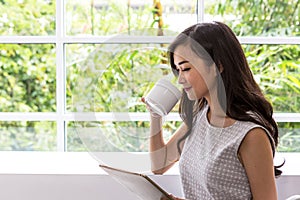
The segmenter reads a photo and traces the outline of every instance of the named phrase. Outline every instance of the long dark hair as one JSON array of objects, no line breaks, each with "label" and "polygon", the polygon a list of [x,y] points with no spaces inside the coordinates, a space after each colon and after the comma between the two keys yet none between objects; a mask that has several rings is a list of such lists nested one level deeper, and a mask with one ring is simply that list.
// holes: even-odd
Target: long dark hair
[{"label": "long dark hair", "polygon": [[[262,126],[271,134],[275,144],[271,146],[273,147],[273,157],[275,153],[275,148],[278,144],[278,129],[277,124],[273,118],[273,109],[271,104],[267,101],[258,85],[255,81],[240,43],[231,29],[223,23],[219,22],[214,22],[210,23],[202,23],[196,24],[186,29],[180,34],[175,39],[170,45],[168,51],[170,64],[175,75],[178,75],[174,61],[174,52],[177,46],[183,45],[189,48],[206,62],[208,67],[214,62],[219,71],[222,69],[222,73],[219,73],[219,79],[223,84],[218,83],[218,99],[222,108],[230,118],[241,121],[249,121]],[[196,112],[204,107],[207,103],[204,98],[194,101],[189,100],[184,90],[180,103],[179,112],[181,117],[190,130],[180,139],[177,146],[180,154],[181,152],[180,143],[185,140],[187,136],[191,133],[193,118]],[[275,166],[275,176],[279,176],[282,172],[278,168],[282,166]]]}]

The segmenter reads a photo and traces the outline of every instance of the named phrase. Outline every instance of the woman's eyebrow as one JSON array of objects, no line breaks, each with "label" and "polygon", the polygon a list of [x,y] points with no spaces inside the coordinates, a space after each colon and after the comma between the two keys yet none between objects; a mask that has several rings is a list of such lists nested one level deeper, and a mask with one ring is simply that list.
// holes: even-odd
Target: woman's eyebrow
[{"label": "woman's eyebrow", "polygon": [[178,63],[178,66],[184,64],[185,63],[189,63],[189,61],[182,61]]}]

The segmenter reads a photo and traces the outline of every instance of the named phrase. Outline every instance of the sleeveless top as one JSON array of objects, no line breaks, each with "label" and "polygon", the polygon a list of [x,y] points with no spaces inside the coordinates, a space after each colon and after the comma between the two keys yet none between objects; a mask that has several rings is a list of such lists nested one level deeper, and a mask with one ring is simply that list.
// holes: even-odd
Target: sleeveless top
[{"label": "sleeveless top", "polygon": [[247,133],[253,128],[260,127],[264,129],[270,140],[273,150],[274,148],[274,143],[272,138],[264,127],[250,122],[237,121],[232,125],[228,127],[222,128],[215,127],[209,124],[207,117],[208,106],[206,106],[197,114],[193,124],[192,132],[186,139],[179,162],[180,173],[183,190],[186,199],[193,200],[216,200],[220,199],[233,200],[241,200],[252,199],[252,196],[248,179],[244,168],[238,158],[238,151],[241,144]]}]

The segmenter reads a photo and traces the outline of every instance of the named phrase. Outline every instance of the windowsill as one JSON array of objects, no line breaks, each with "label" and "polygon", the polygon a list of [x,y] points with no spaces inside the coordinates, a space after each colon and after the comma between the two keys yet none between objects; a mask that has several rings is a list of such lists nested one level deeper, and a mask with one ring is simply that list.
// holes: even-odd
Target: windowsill
[{"label": "windowsill", "polygon": [[[85,152],[5,152],[1,151],[0,154],[1,165],[0,166],[0,174],[74,174],[78,175],[82,174],[89,175],[87,174],[94,175],[106,174],[98,165],[98,163],[89,153]],[[300,153],[277,153],[275,160],[275,164],[280,164],[285,158],[285,165],[281,168],[283,172],[282,176],[288,176],[292,175],[300,176],[300,172],[299,168],[300,164]],[[178,165],[176,165],[168,171],[165,175],[178,175]],[[118,153],[115,153],[116,158],[118,158]]]},{"label": "windowsill", "polygon": [[[59,175],[57,174],[65,175],[63,174],[88,175],[100,175],[106,174],[99,166],[98,162],[87,152],[38,152],[4,151],[0,151],[0,158],[1,162],[0,169],[0,174],[54,174]],[[176,164],[175,166],[166,173],[166,175],[178,175],[178,168]],[[118,160],[119,156],[125,156],[118,153],[112,153]]]},{"label": "windowsill", "polygon": [[0,174],[97,174],[102,173],[98,166],[97,161],[92,158],[88,153],[84,152],[0,152],[1,163],[0,168]]}]

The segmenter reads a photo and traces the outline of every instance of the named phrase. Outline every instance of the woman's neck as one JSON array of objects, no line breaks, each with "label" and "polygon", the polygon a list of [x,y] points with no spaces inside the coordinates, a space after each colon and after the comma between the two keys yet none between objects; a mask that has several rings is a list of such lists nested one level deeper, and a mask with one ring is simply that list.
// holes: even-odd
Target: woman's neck
[{"label": "woman's neck", "polygon": [[210,124],[216,127],[226,127],[230,126],[235,123],[236,120],[233,119],[226,115],[226,111],[224,111],[219,103],[217,102],[212,103],[212,101],[207,101],[208,103],[209,108],[207,114],[207,118]]}]

